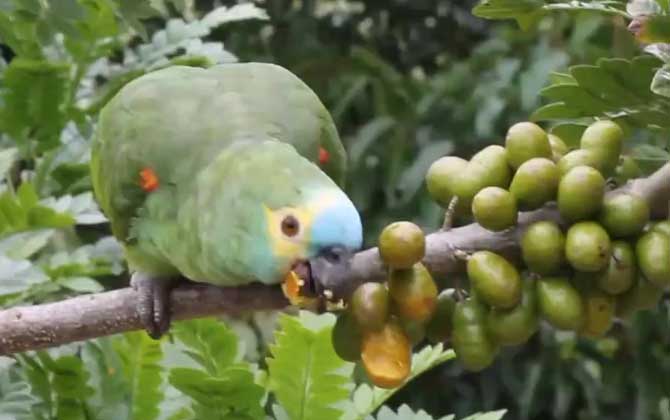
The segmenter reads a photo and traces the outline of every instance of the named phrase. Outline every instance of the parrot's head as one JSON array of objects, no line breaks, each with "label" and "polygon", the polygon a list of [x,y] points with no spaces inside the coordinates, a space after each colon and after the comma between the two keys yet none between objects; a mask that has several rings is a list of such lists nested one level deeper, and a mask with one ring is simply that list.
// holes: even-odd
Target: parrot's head
[{"label": "parrot's head", "polygon": [[[317,165],[300,155],[291,145],[275,141],[264,141],[237,148],[235,161],[228,164],[226,171],[239,171],[239,187],[235,188],[236,227],[232,233],[243,239],[237,242],[245,249],[237,254],[247,261],[241,261],[256,279],[267,284],[282,282],[287,296],[293,301],[291,291],[302,286],[300,267],[312,258],[319,257],[341,258],[359,249],[362,245],[362,226],[360,216],[353,203],[334,181],[329,178]],[[232,194],[230,187],[223,191]]]}]

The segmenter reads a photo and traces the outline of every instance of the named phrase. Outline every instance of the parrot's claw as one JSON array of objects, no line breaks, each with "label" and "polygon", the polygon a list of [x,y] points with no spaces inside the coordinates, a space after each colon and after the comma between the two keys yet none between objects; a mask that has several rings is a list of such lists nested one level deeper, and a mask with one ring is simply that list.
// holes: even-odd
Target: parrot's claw
[{"label": "parrot's claw", "polygon": [[137,294],[137,310],[141,322],[150,337],[154,339],[158,339],[169,330],[170,324],[170,311],[169,307],[170,297],[170,293],[174,285],[173,279],[153,277],[142,273],[135,272],[131,278],[131,285]]}]

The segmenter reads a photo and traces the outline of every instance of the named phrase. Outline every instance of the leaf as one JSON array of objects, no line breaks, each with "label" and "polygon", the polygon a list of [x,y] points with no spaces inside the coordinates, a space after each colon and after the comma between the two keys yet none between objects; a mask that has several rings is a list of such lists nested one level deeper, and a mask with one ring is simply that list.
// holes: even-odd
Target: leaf
[{"label": "leaf", "polygon": [[222,373],[234,363],[240,361],[240,354],[237,337],[225,324],[213,318],[178,322],[172,326],[171,331],[177,338],[191,350],[187,354],[211,375],[216,376]]},{"label": "leaf", "polygon": [[94,293],[103,291],[104,287],[97,281],[89,277],[78,276],[80,277],[65,277],[57,279],[58,284],[66,288],[76,292],[85,293]]},{"label": "leaf", "polygon": [[186,23],[183,19],[170,19],[166,24],[165,28],[154,33],[150,43],[140,45],[135,50],[125,52],[131,69],[155,69],[159,67],[168,65],[170,57],[178,56],[183,57],[204,57],[212,64],[216,64],[237,61],[236,57],[224,49],[222,43],[210,42],[203,42],[201,38],[207,36],[215,28],[229,22],[250,19],[266,19],[267,16],[264,11],[249,3],[235,6],[228,8],[224,6],[214,9],[202,19]]},{"label": "leaf", "polygon": [[579,148],[581,137],[587,126],[586,124],[566,123],[556,125],[549,131],[554,134],[563,140],[569,148],[573,149],[575,148]]},{"label": "leaf", "polygon": [[[397,413],[387,406],[382,406],[375,417],[376,420],[433,420],[432,416],[422,410],[414,412],[408,405],[404,404],[398,407]],[[454,416],[452,415],[442,417],[437,420],[453,420]]]},{"label": "leaf", "polygon": [[37,355],[43,366],[52,374],[50,377],[50,385],[51,391],[55,393],[56,418],[79,419],[86,420],[86,397],[94,390],[87,385],[89,374],[84,368],[83,363],[79,357],[72,355],[66,355],[53,359],[51,355],[45,351],[38,351]]},{"label": "leaf", "polygon": [[539,121],[544,120],[569,119],[595,117],[620,119],[624,124],[645,128],[651,126],[670,127],[670,101],[664,97],[649,90],[660,61],[650,56],[641,56],[632,60],[614,59],[601,59],[594,65],[579,65],[570,67],[570,78],[561,79],[542,90],[542,95],[550,99],[551,103],[539,109],[532,115],[532,119]]},{"label": "leaf", "polygon": [[[364,383],[360,385],[353,391],[351,403],[347,407],[346,418],[362,420],[379,408],[387,400],[401,388],[388,389],[384,389],[368,385]],[[412,356],[412,370],[406,382],[407,383],[428,370],[438,365],[455,358],[455,353],[452,349],[444,350],[442,343],[437,345],[424,347],[420,352],[416,353]]]},{"label": "leaf", "polygon": [[557,11],[580,12],[586,11],[617,15],[629,17],[628,13],[612,5],[617,3],[598,1],[580,1],[574,0],[566,2],[545,2],[541,0],[482,0],[472,11],[475,16],[490,19],[515,19],[521,28],[525,30],[529,28],[534,23],[545,13],[552,11]]},{"label": "leaf", "polygon": [[0,124],[16,141],[23,142],[29,138],[34,138],[39,142],[41,150],[47,150],[57,146],[59,135],[65,124],[67,117],[65,106],[69,98],[70,84],[69,72],[70,68],[69,64],[21,58],[14,58],[4,72],[3,88],[1,92],[4,104],[0,110]]},{"label": "leaf", "polygon": [[10,259],[3,255],[0,255],[0,295],[6,295],[26,291],[33,285],[48,281],[49,277],[40,269],[28,260],[16,260]]},{"label": "leaf", "polygon": [[254,383],[254,375],[249,365],[240,361],[242,353],[239,348],[237,335],[223,323],[213,318],[178,322],[172,328],[172,333],[185,347],[182,351],[204,369],[200,370],[191,368],[174,368],[170,370],[169,383],[193,400],[191,407],[197,418],[220,419],[247,418],[252,419],[259,418],[262,414],[261,400],[265,393],[262,387]]},{"label": "leaf", "polygon": [[2,150],[0,150],[0,178],[4,178],[16,161],[18,156],[18,149],[14,147],[10,147]]},{"label": "leaf", "polygon": [[666,64],[656,72],[652,81],[651,87],[651,91],[656,94],[670,98],[670,64]]},{"label": "leaf", "polygon": [[159,15],[159,12],[148,2],[132,0],[116,0],[119,6],[119,12],[122,17],[143,39],[147,39],[148,35],[144,26],[141,22],[141,20],[153,17]]},{"label": "leaf", "polygon": [[91,418],[98,420],[116,420],[128,418],[129,408],[127,397],[130,393],[130,382],[125,381],[124,372],[120,356],[113,347],[113,343],[117,338],[106,337],[86,342],[82,348],[81,357],[86,369],[90,376],[88,383],[95,392],[86,398],[91,408]]},{"label": "leaf", "polygon": [[499,410],[495,411],[481,413],[477,413],[469,416],[461,420],[498,420],[502,419],[505,414],[506,414],[507,410]]},{"label": "leaf", "polygon": [[204,371],[188,368],[175,368],[170,370],[169,383],[182,392],[190,397],[198,403],[193,408],[197,418],[218,419],[247,419],[252,420],[261,417],[263,412],[260,401],[264,394],[263,390],[259,385],[255,384],[252,372],[248,369],[243,367],[230,367],[213,376]]},{"label": "leaf", "polygon": [[63,214],[71,219],[73,223],[85,225],[92,224],[98,224],[106,222],[107,220],[100,210],[90,190],[81,194],[75,196],[67,195],[56,198],[52,197],[42,200],[41,204],[53,210],[59,214]]},{"label": "leaf", "polygon": [[644,49],[645,52],[653,55],[666,64],[670,62],[670,44],[662,43],[657,43],[646,46]]},{"label": "leaf", "polygon": [[117,352],[121,358],[125,376],[130,386],[130,395],[132,419],[141,420],[154,420],[158,418],[159,412],[158,407],[163,398],[161,387],[163,381],[160,363],[163,355],[160,341],[151,339],[145,332],[132,332],[125,334],[114,343]]},{"label": "leaf", "polygon": [[29,258],[46,246],[55,233],[54,229],[43,229],[34,231],[22,232],[5,237],[0,240],[0,253],[12,259],[19,260]]},{"label": "leaf", "polygon": [[532,113],[530,117],[530,121],[537,121],[556,120],[578,118],[581,116],[580,112],[569,106],[567,106],[565,102],[553,102],[539,108]]},{"label": "leaf", "polygon": [[277,399],[292,420],[311,419],[338,419],[343,412],[334,405],[348,399],[350,378],[354,365],[343,361],[336,355],[331,342],[331,332],[335,317],[331,314],[316,316],[302,311],[299,318],[285,315],[279,319],[280,330],[275,334],[276,342],[270,348],[272,356],[267,359],[269,374],[269,386]]},{"label": "leaf", "polygon": [[482,0],[471,12],[476,16],[489,19],[515,19],[522,29],[528,29],[533,22],[537,20],[542,12],[542,8],[544,4],[542,0]]},{"label": "leaf", "polygon": [[386,116],[381,116],[373,119],[360,128],[354,139],[350,148],[349,155],[352,163],[352,167],[356,167],[360,165],[363,158],[369,148],[395,125],[395,121],[393,118]]},{"label": "leaf", "polygon": [[627,12],[633,17],[644,16],[659,14],[663,13],[661,6],[657,1],[653,0],[632,0],[628,2],[626,8]]},{"label": "leaf", "polygon": [[38,400],[32,395],[30,385],[24,378],[13,374],[13,369],[16,365],[16,360],[8,357],[0,357],[0,420],[30,420],[34,419],[32,407]]},{"label": "leaf", "polygon": [[241,3],[233,6],[229,8],[225,7],[218,7],[210,12],[202,18],[202,23],[209,28],[215,28],[224,24],[232,22],[252,19],[267,20],[269,19],[268,14],[262,9],[252,3]]}]

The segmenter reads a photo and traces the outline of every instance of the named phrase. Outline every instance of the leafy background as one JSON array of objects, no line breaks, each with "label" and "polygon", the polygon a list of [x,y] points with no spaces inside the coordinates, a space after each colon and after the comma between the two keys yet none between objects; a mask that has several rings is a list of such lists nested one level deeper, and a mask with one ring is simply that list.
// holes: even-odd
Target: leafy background
[{"label": "leafy background", "polygon": [[[367,244],[373,244],[380,229],[391,220],[410,219],[431,231],[440,224],[440,211],[429,199],[421,182],[429,164],[444,153],[467,157],[487,143],[501,143],[507,125],[531,117],[572,142],[595,115],[617,118],[629,131],[628,151],[647,172],[667,161],[670,123],[669,50],[665,44],[649,45],[645,52],[626,29],[626,17],[649,13],[666,16],[670,9],[666,0],[619,1],[577,2],[489,0],[477,6],[470,0],[271,1],[239,4],[233,1],[157,0],[0,0],[0,306],[37,303],[128,285],[122,255],[92,197],[88,172],[89,142],[98,111],[125,83],[147,72],[176,63],[200,66],[237,61],[272,61],[288,67],[313,87],[333,114],[352,160],[347,190],[364,216]],[[670,305],[664,300],[657,310],[641,314],[628,325],[618,325],[605,339],[589,340],[543,328],[526,346],[505,351],[492,367],[479,374],[466,374],[446,348],[420,345],[414,357],[413,382],[393,392],[369,386],[356,366],[337,359],[329,344],[333,315],[256,313],[223,322],[211,319],[177,323],[168,337],[158,343],[137,332],[0,359],[0,419],[254,419],[266,416],[279,419],[409,419],[462,418],[497,420],[507,408],[506,419],[670,419]],[[481,18],[517,20],[493,22]]]}]

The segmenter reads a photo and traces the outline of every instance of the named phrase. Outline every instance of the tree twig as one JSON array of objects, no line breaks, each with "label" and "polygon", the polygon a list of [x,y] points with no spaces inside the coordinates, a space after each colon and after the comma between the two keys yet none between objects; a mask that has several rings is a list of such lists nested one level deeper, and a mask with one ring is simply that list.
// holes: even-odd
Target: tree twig
[{"label": "tree twig", "polygon": [[[12,308],[0,311],[0,355],[44,348],[142,328],[136,309],[136,294],[130,287],[103,293],[84,295],[48,304]],[[553,220],[561,222],[557,209],[551,204],[539,210],[521,214],[516,228],[496,233],[488,231],[476,224],[440,231],[427,236],[425,264],[434,275],[442,276],[462,271],[464,262],[456,256],[460,251],[469,252],[481,249],[486,249],[514,258],[518,255],[518,239],[528,225],[539,220]],[[256,284],[239,287],[223,288],[203,284],[189,283],[177,287],[171,294],[171,307],[174,320],[187,319],[226,313],[232,314],[256,310],[284,308],[288,303],[279,287]],[[360,284],[367,281],[384,281],[386,270],[375,247],[355,254],[350,260],[333,263],[321,262],[312,266],[312,274],[321,290],[330,289],[336,299],[347,297]],[[649,177],[635,180],[609,193],[614,195],[627,190],[647,199],[655,219],[668,216],[668,201],[670,197],[670,162]]]}]

